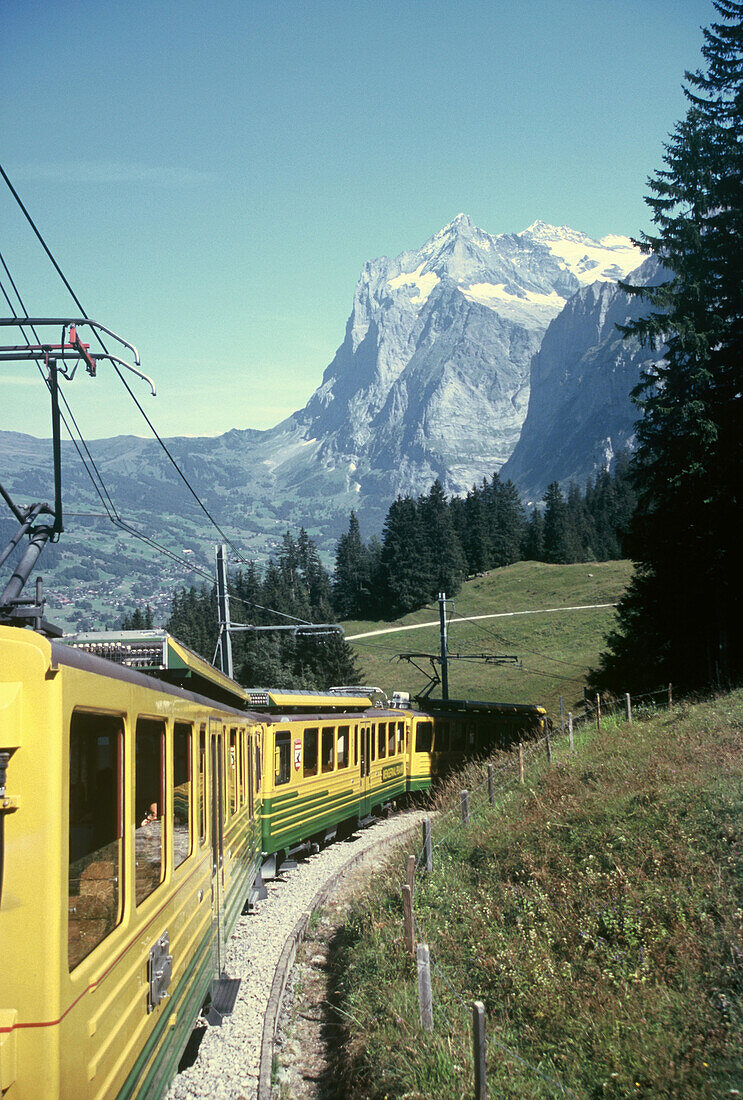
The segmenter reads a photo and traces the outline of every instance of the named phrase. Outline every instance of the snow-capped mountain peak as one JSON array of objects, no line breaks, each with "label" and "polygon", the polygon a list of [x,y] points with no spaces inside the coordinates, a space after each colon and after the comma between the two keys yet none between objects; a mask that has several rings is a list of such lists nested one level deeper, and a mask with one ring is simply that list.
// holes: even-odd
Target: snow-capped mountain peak
[{"label": "snow-capped mountain peak", "polygon": [[616,281],[624,278],[642,263],[644,257],[638,247],[634,245],[629,237],[613,234],[607,235],[597,240],[580,231],[567,226],[556,227],[538,220],[517,235],[521,238],[541,243],[561,262],[565,270],[570,271],[583,286],[598,281]]}]

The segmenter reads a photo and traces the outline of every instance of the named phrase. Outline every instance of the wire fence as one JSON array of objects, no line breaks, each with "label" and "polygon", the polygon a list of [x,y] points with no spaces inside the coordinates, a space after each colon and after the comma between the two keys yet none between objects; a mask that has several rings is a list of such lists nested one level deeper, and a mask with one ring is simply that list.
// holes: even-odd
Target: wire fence
[{"label": "wire fence", "polygon": [[[466,1000],[442,958],[432,929],[423,927],[413,904],[415,882],[420,882],[437,857],[446,859],[446,848],[458,835],[487,816],[499,812],[520,796],[526,786],[533,789],[555,764],[554,750],[559,749],[561,755],[577,751],[574,734],[601,727],[602,722],[621,720],[632,723],[634,716],[673,708],[672,684],[652,692],[620,698],[586,697],[582,714],[561,711],[560,723],[542,738],[518,745],[518,753],[504,763],[488,763],[485,776],[469,789],[460,791],[458,803],[453,789],[451,804],[435,814],[434,821],[425,823],[423,844],[416,856],[405,920],[412,923],[406,930],[406,942],[417,954],[420,1019],[425,1030],[435,1030],[443,1024],[450,1040],[460,1046],[464,1065],[473,1059],[475,1074],[475,1100],[503,1096],[485,1080],[484,1030],[478,1037],[474,1007],[482,1003]],[[579,1095],[545,1068],[529,1060],[494,1033],[487,1040],[503,1055],[504,1061],[516,1064],[544,1086],[550,1095],[580,1099]],[[472,1042],[467,1043],[467,1024],[455,1026],[453,1016],[460,1013],[473,1017]],[[424,1018],[423,1000],[430,1002],[426,1010],[429,1027]]]}]

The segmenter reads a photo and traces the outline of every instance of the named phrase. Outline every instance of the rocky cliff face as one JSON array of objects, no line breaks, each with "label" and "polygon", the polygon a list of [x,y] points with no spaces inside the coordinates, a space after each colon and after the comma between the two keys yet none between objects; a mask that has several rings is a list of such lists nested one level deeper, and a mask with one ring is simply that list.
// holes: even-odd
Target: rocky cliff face
[{"label": "rocky cliff face", "polygon": [[[513,480],[524,497],[533,500],[541,499],[547,484],[554,480],[564,484],[572,480],[582,485],[588,477],[610,462],[618,451],[634,447],[634,425],[640,413],[629,397],[641,373],[660,357],[634,340],[624,340],[616,328],[640,317],[644,308],[642,301],[623,292],[615,282],[596,282],[580,290],[550,324],[532,364],[530,403],[520,438],[500,475]],[[661,282],[664,275],[652,257],[630,274],[628,281],[635,286]]]},{"label": "rocky cliff face", "polygon": [[367,263],[358,282],[344,341],[307,406],[274,432],[281,439],[291,424],[308,441],[317,441],[314,459],[325,471],[345,472],[347,490],[370,498],[402,492],[419,492],[438,476],[449,492],[463,492],[477,479],[500,468],[516,446],[528,405],[530,364],[550,323],[585,282],[615,280],[637,264],[639,253],[626,238],[613,237],[599,243],[576,231],[536,223],[522,233],[490,236],[462,214],[418,249]]}]

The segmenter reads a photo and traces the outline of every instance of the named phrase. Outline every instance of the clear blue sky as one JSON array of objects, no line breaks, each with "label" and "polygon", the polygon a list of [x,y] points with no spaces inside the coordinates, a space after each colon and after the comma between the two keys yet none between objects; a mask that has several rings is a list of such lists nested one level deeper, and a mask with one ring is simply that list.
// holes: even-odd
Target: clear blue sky
[{"label": "clear blue sky", "polygon": [[[127,0],[4,0],[0,6],[0,159],[88,313],[135,343],[160,392],[153,400],[141,384],[136,388],[161,433],[197,435],[272,425],[306,402],[343,337],[363,261],[417,247],[462,210],[489,233],[519,231],[538,218],[600,235],[647,229],[646,178],[660,166],[663,142],[684,111],[683,72],[700,66],[701,29],[715,17],[709,0],[464,0]],[[73,309],[0,180],[0,247],[31,313],[53,315]],[[65,391],[88,438],[146,430],[118,382],[105,366],[96,381],[80,374]],[[0,366],[0,428],[49,435],[48,398],[32,368]]]}]

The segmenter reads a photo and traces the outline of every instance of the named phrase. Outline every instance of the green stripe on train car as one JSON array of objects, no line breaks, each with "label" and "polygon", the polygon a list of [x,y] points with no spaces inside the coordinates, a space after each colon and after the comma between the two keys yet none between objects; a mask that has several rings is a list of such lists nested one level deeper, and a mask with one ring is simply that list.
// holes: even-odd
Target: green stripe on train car
[{"label": "green stripe on train car", "polygon": [[[184,1046],[206,996],[213,976],[212,955],[212,938],[210,930],[204,937],[198,949],[170,998],[163,1005],[161,1016],[143,1048],[119,1093],[117,1100],[126,1100],[135,1095],[141,1100],[158,1100],[168,1088]],[[170,1023],[173,1012],[177,1012],[177,1024],[171,1030]],[[144,1070],[154,1053],[155,1058],[150,1067]],[[167,1039],[161,1050],[156,1048]]]}]

